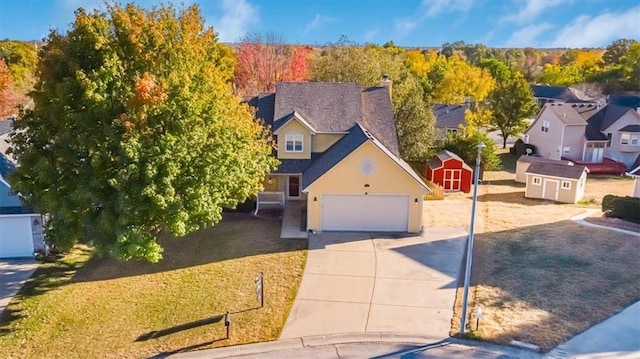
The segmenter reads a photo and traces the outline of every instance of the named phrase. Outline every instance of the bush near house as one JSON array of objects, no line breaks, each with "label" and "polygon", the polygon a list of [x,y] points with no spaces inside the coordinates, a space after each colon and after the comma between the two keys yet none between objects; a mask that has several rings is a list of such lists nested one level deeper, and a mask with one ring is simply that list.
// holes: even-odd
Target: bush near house
[{"label": "bush near house", "polygon": [[526,144],[522,139],[518,139],[510,150],[510,153],[513,154],[517,155],[519,157],[523,155],[527,154],[527,149],[531,151],[530,152],[529,155],[533,155],[537,153],[536,147],[534,145],[530,144]]},{"label": "bush near house", "polygon": [[630,196],[623,197],[611,195],[605,195],[602,201],[602,210],[606,217],[613,217],[640,224],[640,198],[628,197]]}]

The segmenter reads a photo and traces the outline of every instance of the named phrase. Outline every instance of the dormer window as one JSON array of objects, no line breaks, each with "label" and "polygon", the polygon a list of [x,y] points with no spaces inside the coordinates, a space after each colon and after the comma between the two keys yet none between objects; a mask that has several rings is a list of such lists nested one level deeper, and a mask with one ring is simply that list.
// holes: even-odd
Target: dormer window
[{"label": "dormer window", "polygon": [[285,139],[285,151],[288,152],[303,152],[303,135],[299,133],[289,133],[291,134],[286,134]]}]

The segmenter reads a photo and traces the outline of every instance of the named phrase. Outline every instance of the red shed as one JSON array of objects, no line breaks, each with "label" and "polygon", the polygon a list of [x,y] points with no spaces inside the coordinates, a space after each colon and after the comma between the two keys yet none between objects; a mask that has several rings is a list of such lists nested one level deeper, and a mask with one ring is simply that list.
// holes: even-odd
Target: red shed
[{"label": "red shed", "polygon": [[443,186],[445,190],[454,191],[462,191],[466,193],[470,192],[472,184],[473,171],[457,154],[444,150],[437,153],[436,157],[428,160],[425,167],[425,177],[429,180],[435,183]]}]

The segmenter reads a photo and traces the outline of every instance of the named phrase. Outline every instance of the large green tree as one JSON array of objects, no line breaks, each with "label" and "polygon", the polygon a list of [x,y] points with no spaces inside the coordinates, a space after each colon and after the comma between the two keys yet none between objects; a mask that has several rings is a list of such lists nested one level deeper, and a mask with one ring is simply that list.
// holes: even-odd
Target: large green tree
[{"label": "large green tree", "polygon": [[37,210],[51,215],[47,225],[47,241],[65,250],[81,239],[90,242],[101,252],[122,259],[140,258],[154,262],[160,260],[162,249],[157,242],[157,235],[163,231],[180,236],[220,221],[223,207],[233,207],[258,191],[265,174],[273,169],[276,160],[270,157],[271,147],[264,129],[254,121],[252,112],[233,95],[231,84],[234,63],[231,49],[219,43],[212,28],[206,28],[197,5],[186,8],[161,7],[145,10],[134,5],[108,5],[104,13],[79,10],[67,33],[51,32],[40,54],[38,70],[39,79],[32,94],[36,107],[24,113],[13,138],[14,151],[21,166],[12,178],[15,190],[25,195],[27,202]]},{"label": "large green tree", "polygon": [[528,83],[524,77],[520,72],[514,72],[508,78],[498,82],[496,87],[489,96],[489,104],[492,114],[491,123],[500,133],[503,140],[503,148],[505,148],[508,137],[513,136],[517,136],[525,130],[527,125],[525,119],[535,114],[537,109],[531,89]]}]

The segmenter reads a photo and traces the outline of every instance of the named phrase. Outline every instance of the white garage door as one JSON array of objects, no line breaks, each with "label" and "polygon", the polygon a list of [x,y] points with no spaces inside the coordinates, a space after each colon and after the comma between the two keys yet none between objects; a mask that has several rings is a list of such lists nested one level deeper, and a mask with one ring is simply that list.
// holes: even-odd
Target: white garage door
[{"label": "white garage door", "polygon": [[31,217],[27,216],[0,216],[0,258],[27,257],[32,257],[34,249],[33,246],[31,222]]},{"label": "white garage door", "polygon": [[350,195],[328,194],[323,196],[322,203],[322,230],[327,231],[377,231],[400,232],[407,232],[410,196],[388,195]]}]

